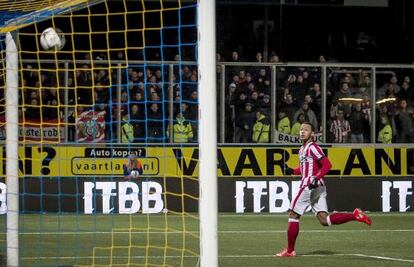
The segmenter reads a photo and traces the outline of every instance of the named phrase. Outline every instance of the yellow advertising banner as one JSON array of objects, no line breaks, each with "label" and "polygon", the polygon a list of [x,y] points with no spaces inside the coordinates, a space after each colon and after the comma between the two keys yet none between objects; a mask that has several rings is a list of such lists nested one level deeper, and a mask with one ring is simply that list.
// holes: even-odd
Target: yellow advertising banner
[{"label": "yellow advertising banner", "polygon": [[[79,146],[49,146],[27,146],[19,148],[19,168],[21,176],[69,177],[82,176],[123,176],[122,166],[131,153],[137,156],[141,161],[146,176],[170,176],[174,177],[198,175],[198,161],[199,155],[197,146],[188,146],[184,147],[176,146],[152,147],[83,145]],[[323,148],[326,154],[332,163],[332,169],[329,176],[399,176],[414,175],[414,148],[398,147],[383,147],[374,146],[359,148],[331,147]],[[299,147],[261,146],[256,147],[250,146],[226,146],[218,148],[218,176],[227,178],[236,177],[244,177],[283,176],[282,170],[285,162],[291,167],[298,166],[298,153]],[[1,150],[3,155],[0,165],[3,176],[5,175],[6,156],[4,146]]]}]

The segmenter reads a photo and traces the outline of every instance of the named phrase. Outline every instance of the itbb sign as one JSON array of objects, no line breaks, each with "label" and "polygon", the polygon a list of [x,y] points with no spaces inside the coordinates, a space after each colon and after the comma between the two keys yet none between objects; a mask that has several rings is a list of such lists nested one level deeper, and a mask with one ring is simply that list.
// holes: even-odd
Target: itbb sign
[{"label": "itbb sign", "polygon": [[[20,179],[20,188],[25,188],[20,194],[20,202],[24,212],[75,212],[87,214],[113,214],[160,213],[168,211],[180,212],[184,210],[188,212],[198,212],[198,182],[190,179],[184,181],[174,178],[161,178],[139,179],[127,181],[120,179],[111,180],[106,178],[75,177],[71,179],[52,178],[48,179],[30,178]],[[350,211],[357,207],[370,211],[395,212],[401,212],[414,211],[414,178],[365,178],[326,178],[329,210]],[[243,213],[247,212],[262,213],[279,213],[288,211],[292,200],[299,189],[300,181],[296,179],[276,178],[255,178],[231,179],[221,177],[218,181],[219,211]],[[5,214],[7,210],[7,190],[5,182],[0,182],[0,214]]]},{"label": "itbb sign", "polygon": [[[414,210],[413,205],[414,207],[413,188],[413,181],[410,180],[406,181],[382,181],[382,211],[385,212],[396,211],[405,212],[410,210]],[[398,203],[395,201],[398,200]]]},{"label": "itbb sign", "polygon": [[[365,210],[389,212],[394,211],[404,212],[409,211],[414,211],[414,206],[413,185],[414,179],[404,180],[364,179],[349,178],[345,179],[327,178],[326,181],[328,193],[328,207],[330,211],[335,210],[351,210],[354,208],[359,207]],[[284,212],[288,211],[292,200],[298,191],[300,185],[300,181],[294,181],[285,179],[281,180],[251,180],[240,180],[234,181],[234,205],[230,205],[228,201],[219,201],[220,211],[224,211],[242,213],[246,212],[263,213],[263,212],[274,213]],[[220,192],[219,194],[222,198],[229,192]],[[222,183],[228,183],[232,181],[222,181]],[[228,185],[222,187],[229,188]]]},{"label": "itbb sign", "polygon": [[[140,189],[137,183],[130,181],[123,182],[84,182],[84,214],[91,214],[98,210],[105,214],[109,214],[117,210],[119,214],[133,214],[142,211],[142,213],[158,213],[164,210],[164,202],[162,198],[162,185],[156,182],[142,182]],[[99,202],[95,201],[97,198],[101,198]],[[99,208],[97,203],[101,203]],[[114,208],[117,203],[117,209]]]},{"label": "itbb sign", "polygon": [[266,209],[272,213],[285,212],[289,209],[291,200],[298,191],[300,183],[298,180],[291,183],[290,187],[288,183],[281,181],[236,181],[236,192],[235,196],[236,202],[236,213],[244,213],[246,209],[246,202],[249,203],[248,209],[256,213],[259,213]]},{"label": "itbb sign", "polygon": [[[169,211],[176,212],[180,212],[184,210],[188,212],[193,212],[197,211],[198,205],[198,183],[193,180],[184,181],[174,178],[163,178],[141,177],[137,179],[125,180],[122,178],[88,177],[58,178],[42,179],[29,177],[20,179],[20,188],[24,188],[24,194],[21,194],[21,202],[25,212],[74,212],[88,214],[135,214],[139,213],[148,214],[161,213]],[[0,204],[5,204],[5,201],[1,202],[6,196],[4,184],[0,183]],[[184,194],[194,196],[194,198],[189,198]]]}]

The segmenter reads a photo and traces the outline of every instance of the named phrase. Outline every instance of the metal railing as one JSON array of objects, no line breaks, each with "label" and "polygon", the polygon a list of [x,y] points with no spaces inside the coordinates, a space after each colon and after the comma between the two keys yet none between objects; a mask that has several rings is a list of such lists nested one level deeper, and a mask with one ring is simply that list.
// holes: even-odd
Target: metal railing
[{"label": "metal railing", "polygon": [[[327,121],[329,109],[328,92],[340,90],[336,88],[329,88],[331,81],[332,75],[360,75],[362,69],[371,79],[371,91],[369,92],[371,105],[371,118],[369,139],[371,143],[376,143],[376,123],[376,101],[377,89],[383,85],[377,86],[377,82],[386,80],[392,75],[413,77],[414,66],[409,64],[377,64],[323,63],[308,63],[300,62],[278,63],[228,62],[217,62],[217,71],[218,109],[219,143],[233,143],[228,137],[234,135],[234,124],[229,128],[228,121],[234,122],[234,117],[238,115],[230,112],[226,109],[228,93],[228,85],[232,82],[231,78],[232,68],[242,69],[246,71],[257,71],[264,68],[269,73],[267,77],[270,81],[270,100],[271,106],[270,111],[271,135],[270,142],[276,142],[276,136],[277,114],[281,108],[276,104],[280,102],[279,95],[284,77],[280,77],[280,73],[286,75],[290,73],[299,73],[303,70],[315,70],[320,80],[314,81],[320,83],[322,96],[321,101],[321,107],[319,120],[321,125],[320,132],[322,133],[323,143],[329,142]],[[73,66],[80,64],[90,64],[94,66],[111,64],[111,68],[116,69],[116,81],[118,85],[122,84],[122,71],[127,69],[131,65],[159,66],[163,65],[165,72],[163,83],[167,89],[177,82],[173,75],[181,75],[181,67],[186,66],[196,67],[196,62],[181,62],[169,61],[161,62],[155,61],[151,62],[135,61],[128,62],[122,61],[83,61],[74,62],[61,60],[59,72],[64,74],[63,78],[64,92],[63,107],[64,118],[67,118],[69,97],[68,88],[70,73],[74,72]],[[164,95],[168,117],[165,118],[171,132],[174,121],[173,115],[174,105],[172,90]],[[121,143],[121,114],[117,114],[116,140],[111,141]],[[54,61],[43,61],[23,60],[22,65],[25,71],[28,64],[38,65],[54,63]],[[65,121],[65,143],[71,142],[68,138],[68,121]],[[117,105],[121,106],[120,90],[118,90]]]},{"label": "metal railing", "polygon": [[[381,75],[387,75],[386,80],[392,75],[403,76],[408,72],[414,73],[414,66],[409,64],[369,64],[347,63],[308,63],[300,62],[278,63],[274,64],[268,63],[250,63],[228,62],[219,62],[220,70],[220,104],[222,111],[226,110],[222,107],[225,104],[227,87],[231,82],[226,75],[228,68],[233,66],[243,67],[247,70],[249,67],[266,68],[270,70],[271,88],[271,123],[272,133],[271,138],[272,142],[276,142],[275,136],[276,120],[276,114],[278,110],[277,104],[278,100],[279,81],[278,72],[279,69],[285,69],[316,68],[320,70],[320,78],[319,82],[322,90],[322,100],[320,113],[321,115],[320,119],[322,127],[321,131],[323,136],[323,142],[327,144],[327,113],[329,109],[327,99],[327,91],[340,90],[337,88],[328,88],[329,76],[335,73],[356,75],[361,73],[363,69],[371,78],[371,92],[369,93],[371,106],[370,143],[376,143],[376,133],[378,129],[376,129],[376,105],[377,99],[376,97],[378,88],[377,83]],[[220,143],[225,143],[229,141],[226,140],[225,119],[229,114],[220,117]]]}]

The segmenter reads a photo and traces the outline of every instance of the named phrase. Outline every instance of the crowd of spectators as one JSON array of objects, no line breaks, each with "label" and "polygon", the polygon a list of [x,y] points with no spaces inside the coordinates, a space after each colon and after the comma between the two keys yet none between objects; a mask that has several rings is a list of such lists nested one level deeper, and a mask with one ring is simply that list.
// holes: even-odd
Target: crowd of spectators
[{"label": "crowd of spectators", "polygon": [[[261,143],[271,142],[273,129],[279,134],[298,136],[300,122],[310,121],[314,126],[318,135],[325,129],[327,143],[368,143],[372,141],[383,143],[406,143],[414,141],[413,123],[414,113],[414,90],[410,83],[411,72],[401,69],[378,71],[376,77],[375,104],[372,103],[373,89],[371,69],[349,68],[327,68],[327,81],[322,81],[321,67],[288,67],[284,65],[276,65],[276,92],[272,93],[271,72],[270,66],[256,65],[249,66],[234,64],[226,66],[225,81],[226,86],[225,99],[225,142],[244,143],[256,142]],[[95,59],[93,63],[87,63],[74,66],[65,81],[63,69],[59,72],[49,66],[40,71],[29,64],[25,66],[20,97],[22,107],[20,111],[21,121],[26,123],[51,122],[58,120],[69,124],[68,141],[76,141],[78,133],[77,120],[83,112],[93,111],[104,114],[105,128],[105,137],[103,141],[140,142],[156,143],[161,142],[197,142],[198,96],[197,80],[198,78],[197,67],[190,65],[179,65],[175,66],[171,84],[168,69],[160,66],[133,66],[121,71],[122,85],[116,85],[119,78],[117,68],[110,68]],[[326,126],[323,125],[322,114],[323,102],[321,85],[326,82]],[[217,62],[240,62],[240,55],[234,50],[227,61],[218,53]],[[267,63],[280,63],[278,55],[271,54]],[[256,53],[256,63],[263,63],[264,59],[261,53]],[[272,114],[272,99],[275,99],[276,114]],[[318,62],[325,63],[326,59],[322,55]],[[375,134],[370,133],[375,122]],[[121,124],[121,132],[119,137],[118,124]],[[62,87],[68,89],[66,95],[65,90],[57,90]],[[173,97],[172,114],[170,104]],[[272,126],[272,117],[276,123]],[[375,113],[376,122],[372,121]]]},{"label": "crowd of spectators", "polygon": [[[378,71],[376,76],[377,86],[375,98],[376,104],[372,104],[372,95],[374,91],[372,85],[372,75],[369,69],[351,68],[329,68],[326,81],[321,80],[321,68],[311,67],[287,67],[281,66],[276,68],[276,114],[272,114],[270,101],[271,97],[270,69],[266,67],[228,67],[226,95],[227,106],[226,129],[226,142],[244,143],[255,142],[255,126],[260,115],[252,116],[257,112],[268,118],[275,115],[276,123],[275,128],[278,134],[293,135],[298,135],[298,125],[304,121],[309,121],[314,125],[317,134],[323,132],[322,117],[322,95],[321,86],[322,82],[326,82],[326,139],[327,143],[371,143],[371,131],[373,112],[375,112],[375,142],[384,143],[405,143],[414,141],[413,123],[414,113],[414,90],[410,84],[410,74],[403,70]],[[231,62],[239,62],[239,54],[234,50],[231,55]],[[279,58],[276,54],[272,54],[268,62],[279,63]],[[263,62],[261,53],[256,53],[257,62]],[[318,62],[326,64],[326,60],[322,55]],[[398,80],[400,75],[403,79],[401,86]]]},{"label": "crowd of spectators", "polygon": [[[122,85],[117,85],[118,73],[117,68],[109,68],[95,60],[93,64],[84,64],[73,66],[73,71],[69,71],[69,77],[66,85],[63,72],[52,71],[50,67],[45,67],[43,72],[26,65],[22,82],[23,84],[20,99],[23,109],[20,109],[21,120],[27,124],[50,123],[58,120],[69,123],[68,141],[76,141],[79,134],[79,124],[78,119],[82,113],[95,112],[103,115],[105,123],[104,129],[105,135],[104,141],[111,141],[115,142],[119,139],[123,142],[144,142],[153,143],[169,141],[167,132],[170,120],[170,98],[173,97],[173,123],[184,123],[191,126],[192,132],[187,141],[196,142],[197,136],[198,101],[197,82],[197,67],[184,65],[181,69],[175,68],[172,83],[170,83],[168,71],[164,72],[161,66],[138,66],[121,70]],[[117,126],[121,122],[121,136],[118,137]],[[131,125],[132,136],[125,129],[130,129],[124,124]],[[67,88],[68,95],[65,95],[65,90],[57,90],[63,87]],[[173,130],[177,128],[172,128],[172,134],[176,134]],[[180,115],[180,120],[175,119]]]}]

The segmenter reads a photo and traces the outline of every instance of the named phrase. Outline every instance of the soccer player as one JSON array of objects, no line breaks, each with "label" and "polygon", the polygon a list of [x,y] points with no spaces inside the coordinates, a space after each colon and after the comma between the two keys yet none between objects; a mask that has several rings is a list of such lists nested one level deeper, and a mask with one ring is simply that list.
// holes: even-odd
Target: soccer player
[{"label": "soccer player", "polygon": [[287,247],[275,255],[279,257],[296,257],[295,246],[296,239],[299,233],[299,219],[306,211],[309,206],[310,206],[321,224],[324,226],[330,226],[334,224],[342,224],[351,221],[359,221],[371,226],[372,221],[364,212],[357,208],[351,213],[342,213],[336,212],[328,215],[327,198],[327,194],[325,184],[323,178],[331,169],[331,164],[329,160],[324,154],[320,147],[313,141],[313,135],[314,129],[312,124],[308,122],[302,122],[300,129],[300,139],[303,144],[299,151],[300,166],[293,169],[286,166],[285,173],[289,175],[293,174],[297,175],[301,174],[302,178],[300,187],[291,204],[288,221],[287,238],[288,243]]}]

